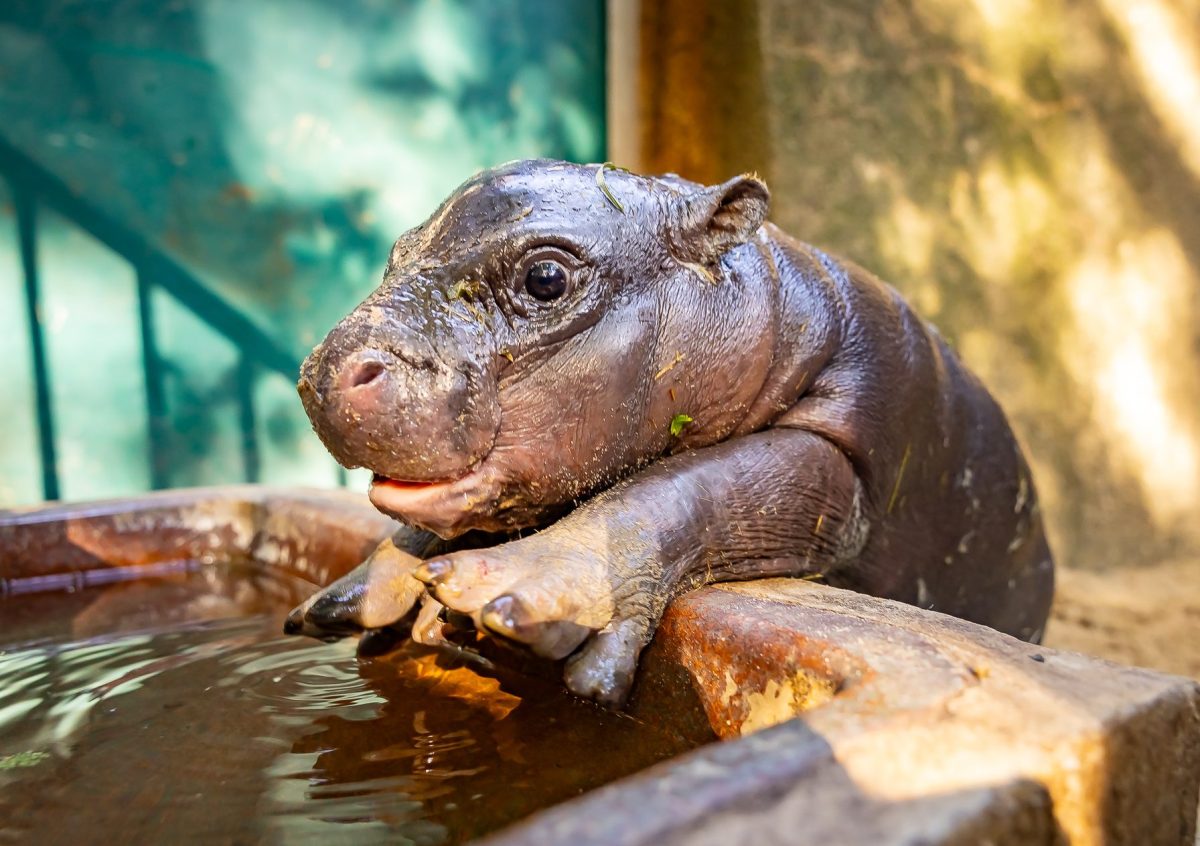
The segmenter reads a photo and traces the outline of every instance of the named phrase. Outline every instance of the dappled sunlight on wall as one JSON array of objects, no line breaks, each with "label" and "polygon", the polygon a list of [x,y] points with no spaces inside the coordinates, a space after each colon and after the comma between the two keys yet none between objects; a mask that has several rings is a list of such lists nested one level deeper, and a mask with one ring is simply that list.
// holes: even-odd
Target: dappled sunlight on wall
[{"label": "dappled sunlight on wall", "polygon": [[1102,263],[1089,254],[1067,280],[1075,322],[1072,331],[1064,332],[1063,361],[1095,400],[1093,423],[1113,454],[1121,459],[1139,484],[1142,501],[1159,530],[1181,529],[1200,512],[1200,442],[1195,397],[1200,396],[1200,375],[1188,357],[1195,352],[1178,343],[1196,328],[1186,322],[1189,311],[1188,267],[1175,237],[1164,229],[1119,243],[1114,262]]},{"label": "dappled sunlight on wall", "polygon": [[[695,13],[713,24],[686,49],[664,58],[643,53],[640,86],[707,84],[713,103],[766,96],[766,107],[727,122],[715,114],[682,116],[658,103],[688,101],[669,88],[637,103],[637,139],[623,163],[715,181],[741,170],[758,170],[772,186],[774,220],[791,233],[853,259],[901,289],[997,394],[1029,451],[1058,558],[1070,565],[1097,567],[1152,562],[1180,556],[1200,560],[1200,169],[1200,5],[1192,0],[930,0],[795,4],[780,0],[761,0],[743,7],[761,63],[759,82],[743,86],[724,67],[741,57],[722,50],[721,11]],[[739,146],[708,135],[740,137],[752,132],[766,138]],[[642,3],[643,27],[659,25]]]},{"label": "dappled sunlight on wall", "polygon": [[1194,2],[1169,3],[1162,0],[1104,0],[1103,4],[1115,28],[1127,45],[1144,94],[1155,115],[1164,126],[1171,141],[1178,145],[1193,173],[1200,177],[1200,7]]}]

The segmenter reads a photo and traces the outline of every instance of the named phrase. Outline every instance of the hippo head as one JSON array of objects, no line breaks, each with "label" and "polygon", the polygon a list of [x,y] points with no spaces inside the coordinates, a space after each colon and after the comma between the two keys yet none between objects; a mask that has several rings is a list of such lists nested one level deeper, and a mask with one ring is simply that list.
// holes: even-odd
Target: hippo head
[{"label": "hippo head", "polygon": [[720,284],[722,255],[753,237],[767,213],[767,188],[754,177],[741,177],[708,188],[676,177],[649,178],[606,167],[524,160],[481,173],[456,190],[425,223],[401,236],[392,249],[381,286],[335,327],[304,363],[298,388],[306,410],[324,444],[342,465],[373,470],[371,498],[376,507],[408,523],[450,538],[471,529],[503,531],[539,524],[679,444],[679,431],[670,421],[703,399],[656,373],[707,339],[680,316],[706,287]]}]

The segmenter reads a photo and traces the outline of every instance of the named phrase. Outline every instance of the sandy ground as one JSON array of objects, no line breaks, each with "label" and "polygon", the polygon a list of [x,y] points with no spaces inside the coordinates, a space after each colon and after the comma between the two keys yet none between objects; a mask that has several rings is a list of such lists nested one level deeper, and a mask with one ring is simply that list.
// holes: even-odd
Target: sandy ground
[{"label": "sandy ground", "polygon": [[1048,646],[1091,654],[1122,663],[1147,667],[1200,679],[1200,561],[1171,561],[1154,567],[1117,569],[1099,572],[1059,569],[1058,590],[1045,642]]}]

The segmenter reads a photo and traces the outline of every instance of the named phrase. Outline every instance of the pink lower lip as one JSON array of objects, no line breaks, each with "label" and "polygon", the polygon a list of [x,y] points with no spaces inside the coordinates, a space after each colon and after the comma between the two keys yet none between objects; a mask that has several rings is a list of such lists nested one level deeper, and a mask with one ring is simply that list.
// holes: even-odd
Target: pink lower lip
[{"label": "pink lower lip", "polygon": [[384,478],[373,480],[369,492],[369,498],[376,507],[397,518],[408,518],[420,520],[442,510],[454,493],[457,480],[451,480],[439,482],[408,482]]},{"label": "pink lower lip", "polygon": [[458,478],[439,481],[411,482],[378,476],[373,480],[369,493],[370,500],[377,509],[405,523],[430,530],[444,537],[452,537],[460,533],[463,522],[469,519],[473,508],[492,499],[496,495],[495,484],[483,467],[477,466],[469,472]]},{"label": "pink lower lip", "polygon": [[432,481],[414,481],[393,479],[376,475],[371,482],[370,491],[374,500],[399,504],[417,500],[424,499],[423,494],[434,494],[438,491],[446,491],[463,482],[468,478],[470,474],[460,478]]},{"label": "pink lower lip", "polygon": [[411,489],[418,490],[452,483],[455,479],[431,480],[410,480],[396,479],[376,474],[372,478],[371,486],[383,486],[399,490]]},{"label": "pink lower lip", "polygon": [[372,480],[369,491],[372,500],[378,502],[405,502],[411,497],[418,497],[423,493],[448,485],[450,483],[412,483],[386,479],[381,480]]}]

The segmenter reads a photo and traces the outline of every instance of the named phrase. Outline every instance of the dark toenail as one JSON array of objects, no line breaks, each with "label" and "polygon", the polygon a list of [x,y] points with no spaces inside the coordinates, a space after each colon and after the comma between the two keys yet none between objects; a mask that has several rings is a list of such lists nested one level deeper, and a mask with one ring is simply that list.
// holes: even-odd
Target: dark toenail
[{"label": "dark toenail", "polygon": [[316,601],[308,611],[309,618],[320,625],[328,623],[340,623],[345,622],[345,607],[334,598],[327,596]]},{"label": "dark toenail", "polygon": [[505,594],[494,599],[483,608],[481,617],[495,617],[504,628],[511,630],[515,628],[515,600],[511,595]]},{"label": "dark toenail", "polygon": [[451,566],[449,562],[445,560],[435,560],[425,562],[418,566],[413,572],[414,577],[427,585],[445,575],[449,572]]},{"label": "dark toenail", "polygon": [[357,621],[354,607],[333,596],[324,596],[307,610],[306,619],[310,627],[317,629],[323,634],[329,634],[339,638],[360,631],[362,627]]}]

